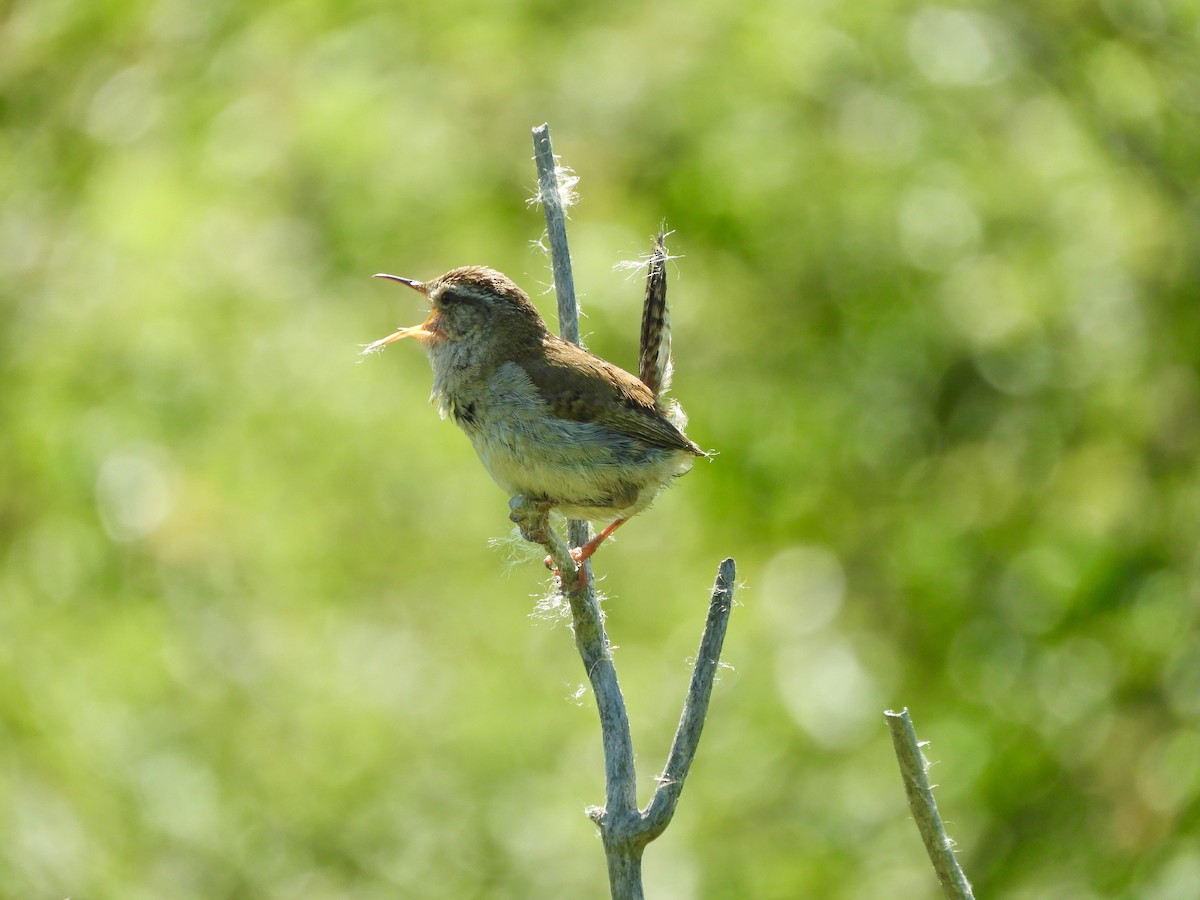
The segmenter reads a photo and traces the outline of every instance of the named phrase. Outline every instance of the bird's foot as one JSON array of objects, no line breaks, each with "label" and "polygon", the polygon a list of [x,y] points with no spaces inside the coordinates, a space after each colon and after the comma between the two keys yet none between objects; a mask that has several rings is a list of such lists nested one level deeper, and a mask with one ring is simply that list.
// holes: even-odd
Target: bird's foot
[{"label": "bird's foot", "polygon": [[[569,582],[563,576],[559,568],[554,565],[552,558],[548,556],[545,561],[548,569],[552,570],[554,576],[563,590],[573,592],[582,591],[588,587],[590,580],[590,567],[579,563],[574,580]],[[573,548],[571,553],[573,560],[579,548]]]},{"label": "bird's foot", "polygon": [[[583,555],[583,547],[578,547],[569,549],[569,553],[573,561],[578,565],[582,564],[590,555],[587,556]],[[544,560],[544,564],[546,568],[557,572],[553,556],[547,555]]]},{"label": "bird's foot", "polygon": [[[571,548],[569,552],[572,559],[578,567],[579,576],[574,585],[567,587],[573,590],[586,587],[588,579],[588,568],[584,564],[596,551],[603,542],[619,527],[627,520],[618,518],[591,539],[580,547]],[[561,581],[561,573],[555,566],[553,556],[547,556],[544,562],[546,567],[554,571]]]},{"label": "bird's foot", "polygon": [[[570,555],[578,566],[591,557],[605,540],[627,520],[618,517],[595,536],[580,547],[571,548]],[[545,562],[547,568],[554,568],[552,557],[547,556]]]},{"label": "bird's foot", "polygon": [[588,585],[589,569],[583,565],[587,558],[583,553],[584,547],[578,547],[569,549],[569,555],[577,567],[577,575],[573,584],[566,583],[559,568],[555,565],[555,561],[551,555],[547,555],[544,560],[545,567],[553,572],[556,578],[569,590],[580,590]]}]

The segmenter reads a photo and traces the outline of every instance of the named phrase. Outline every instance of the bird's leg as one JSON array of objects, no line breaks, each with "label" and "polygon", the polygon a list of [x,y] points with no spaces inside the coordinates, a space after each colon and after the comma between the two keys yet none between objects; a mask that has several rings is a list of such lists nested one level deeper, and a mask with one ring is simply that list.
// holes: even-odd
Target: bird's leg
[{"label": "bird's leg", "polygon": [[[590,540],[580,547],[570,549],[570,555],[577,564],[581,564],[592,556],[603,542],[628,520],[624,518],[617,518]],[[548,556],[545,562],[547,568],[553,568],[553,558]]]},{"label": "bird's leg", "polygon": [[577,563],[581,563],[591,557],[602,543],[628,520],[624,518],[617,518],[581,547],[572,549],[571,554]]}]

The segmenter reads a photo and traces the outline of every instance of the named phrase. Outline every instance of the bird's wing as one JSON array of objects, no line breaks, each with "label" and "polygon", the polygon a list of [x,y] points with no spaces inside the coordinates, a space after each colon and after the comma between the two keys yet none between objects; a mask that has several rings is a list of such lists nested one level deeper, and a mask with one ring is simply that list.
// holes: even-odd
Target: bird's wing
[{"label": "bird's wing", "polygon": [[545,356],[529,361],[522,361],[522,367],[533,382],[554,416],[571,421],[592,422],[663,449],[675,449],[703,456],[702,451],[667,418],[657,404],[653,392],[639,378],[551,334],[547,339]]}]

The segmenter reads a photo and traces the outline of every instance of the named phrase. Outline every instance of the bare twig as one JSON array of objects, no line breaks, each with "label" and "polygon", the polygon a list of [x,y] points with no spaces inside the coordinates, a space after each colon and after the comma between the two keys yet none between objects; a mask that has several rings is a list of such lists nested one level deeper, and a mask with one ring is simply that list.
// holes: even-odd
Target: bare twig
[{"label": "bare twig", "polygon": [[[512,516],[526,538],[545,545],[558,568],[564,593],[571,609],[575,641],[596,698],[601,723],[606,775],[605,806],[588,809],[588,815],[598,825],[606,853],[611,894],[619,900],[642,900],[641,863],[644,847],[665,830],[673,815],[700,738],[732,604],[736,571],[733,559],[722,561],[710,601],[708,617],[677,732],[657,789],[645,813],[638,810],[633,747],[628,719],[588,561],[578,567],[548,524],[548,507],[518,496],[512,502]],[[562,169],[556,166],[547,125],[533,129],[540,198],[545,212],[559,311],[560,334],[579,344],[578,317],[559,184]],[[568,541],[571,547],[582,546],[589,538],[587,522],[568,522]],[[656,247],[665,262],[661,236]]]},{"label": "bare twig", "polygon": [[899,713],[889,710],[884,713],[893,742],[911,811],[945,896],[951,900],[973,900],[973,892],[953,852],[953,842],[946,834],[927,775],[928,764],[923,754],[906,707]]},{"label": "bare twig", "polygon": [[571,264],[566,235],[565,214],[560,187],[560,178],[564,171],[556,162],[553,152],[548,124],[532,129],[539,188],[538,198],[544,210],[550,247],[553,276],[558,308],[560,336],[581,346],[578,322],[578,307],[575,294]]},{"label": "bare twig", "polygon": [[728,557],[720,565],[710,600],[708,614],[679,724],[658,786],[642,818],[648,841],[652,840],[664,831],[672,817],[700,740],[732,606],[736,571],[735,561]]}]

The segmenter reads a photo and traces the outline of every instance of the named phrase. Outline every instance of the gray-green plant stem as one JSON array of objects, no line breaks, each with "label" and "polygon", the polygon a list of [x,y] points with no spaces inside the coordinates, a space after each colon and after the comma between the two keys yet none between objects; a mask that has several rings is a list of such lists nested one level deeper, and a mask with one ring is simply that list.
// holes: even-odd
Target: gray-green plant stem
[{"label": "gray-green plant stem", "polygon": [[533,139],[538,180],[538,197],[545,214],[555,290],[557,299],[560,337],[581,346],[578,321],[578,307],[575,294],[570,256],[568,250],[564,209],[560,192],[559,170],[554,157],[548,124],[544,124],[533,129]]},{"label": "gray-green plant stem", "polygon": [[973,900],[973,891],[953,852],[953,842],[946,833],[934,799],[927,773],[928,763],[923,754],[907,708],[898,713],[890,710],[884,713],[893,742],[911,811],[945,896],[954,900]]},{"label": "gray-green plant stem", "polygon": [[[548,525],[549,509],[524,498],[513,498],[513,515],[524,535],[546,547],[558,569],[563,590],[570,607],[575,641],[596,700],[601,726],[606,778],[605,805],[586,811],[599,828],[606,855],[611,895],[616,900],[641,900],[643,896],[641,862],[645,846],[662,833],[671,820],[698,745],[718,665],[732,603],[736,569],[732,558],[721,562],[709,604],[708,614],[679,725],[662,775],[645,813],[638,809],[633,745],[627,714],[588,561],[577,567],[565,546]],[[545,212],[559,313],[560,335],[579,344],[578,314],[558,178],[548,125],[532,129],[540,199]],[[575,548],[589,540],[587,522],[569,521],[567,542]]]},{"label": "gray-green plant stem", "polygon": [[648,842],[660,835],[670,823],[696,752],[706,717],[712,689],[720,663],[720,657],[734,597],[736,566],[733,558],[727,558],[720,564],[710,598],[707,616],[681,716],[666,763],[651,801],[641,816]]},{"label": "gray-green plant stem", "polygon": [[[534,156],[538,179],[538,199],[544,210],[557,305],[560,337],[582,347],[579,326],[579,310],[574,287],[573,275],[566,230],[566,216],[560,191],[559,168],[555,162],[548,123],[533,129]],[[581,547],[590,539],[590,526],[585,520],[568,520],[568,542],[571,547]],[[584,573],[590,583],[590,564],[585,562]]]}]

